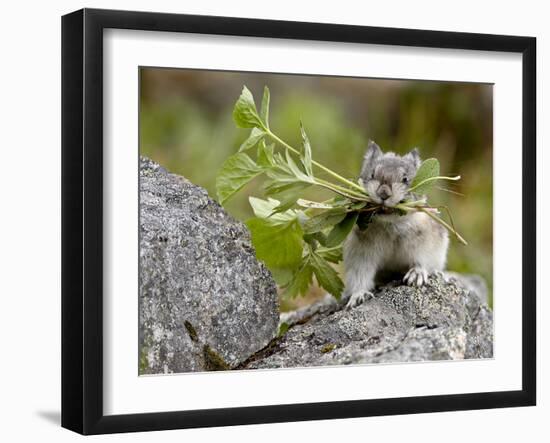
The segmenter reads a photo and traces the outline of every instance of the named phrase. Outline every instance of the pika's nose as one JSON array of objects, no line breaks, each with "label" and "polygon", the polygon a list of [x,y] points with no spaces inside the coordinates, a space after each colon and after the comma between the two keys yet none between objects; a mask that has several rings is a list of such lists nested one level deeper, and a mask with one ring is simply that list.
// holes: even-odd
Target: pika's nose
[{"label": "pika's nose", "polygon": [[378,189],[377,193],[382,200],[385,200],[391,196],[392,194],[390,187],[388,185],[382,184]]}]

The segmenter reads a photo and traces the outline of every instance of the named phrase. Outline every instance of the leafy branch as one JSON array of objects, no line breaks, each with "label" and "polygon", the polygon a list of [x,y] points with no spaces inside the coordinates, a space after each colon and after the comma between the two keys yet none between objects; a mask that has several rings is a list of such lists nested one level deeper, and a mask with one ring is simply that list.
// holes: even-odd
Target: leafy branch
[{"label": "leafy branch", "polygon": [[[301,144],[300,148],[293,147],[270,130],[269,119],[270,94],[268,87],[264,89],[259,113],[252,94],[245,86],[234,107],[233,117],[238,127],[251,129],[249,136],[241,145],[238,152],[227,158],[217,176],[216,184],[219,201],[223,204],[254,178],[264,175],[267,179],[262,187],[267,200],[250,197],[249,201],[256,217],[247,221],[257,257],[266,264],[287,296],[292,297],[306,293],[314,276],[318,284],[338,299],[344,287],[338,274],[329,263],[339,263],[342,258],[342,243],[356,224],[362,229],[367,226],[373,216],[384,208],[372,200],[361,185],[345,178],[313,159],[311,145],[304,127],[300,122]],[[461,177],[446,177],[439,174],[439,162],[435,159],[427,159],[420,166],[410,188],[411,195],[424,195],[434,182],[441,180],[457,180]],[[467,243],[454,228],[437,215],[438,209],[428,205],[425,198],[412,201],[406,201],[396,205],[395,210],[403,214],[415,211],[421,211],[454,234],[460,242]],[[314,202],[301,199],[302,191],[311,186],[321,187],[335,193],[335,198],[322,202]],[[331,180],[322,179],[315,175],[314,168],[325,172]],[[248,155],[256,148],[255,159]]]}]

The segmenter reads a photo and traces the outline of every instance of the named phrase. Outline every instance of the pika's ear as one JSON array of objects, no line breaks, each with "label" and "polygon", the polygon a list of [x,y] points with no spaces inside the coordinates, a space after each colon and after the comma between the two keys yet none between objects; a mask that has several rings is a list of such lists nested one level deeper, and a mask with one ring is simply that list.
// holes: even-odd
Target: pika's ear
[{"label": "pika's ear", "polygon": [[418,148],[415,148],[412,150],[407,154],[406,154],[404,158],[412,162],[415,168],[419,167],[421,163],[421,159],[420,157]]},{"label": "pika's ear", "polygon": [[370,175],[369,173],[373,166],[376,160],[384,154],[381,149],[375,142],[371,140],[368,145],[363,161],[360,176],[364,178],[368,177]]}]

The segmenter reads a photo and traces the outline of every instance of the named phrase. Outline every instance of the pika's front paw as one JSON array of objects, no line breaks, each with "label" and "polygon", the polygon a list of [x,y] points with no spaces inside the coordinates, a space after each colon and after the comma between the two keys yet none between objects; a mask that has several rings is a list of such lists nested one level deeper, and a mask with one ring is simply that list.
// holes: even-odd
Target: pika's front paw
[{"label": "pika's front paw", "polygon": [[419,287],[424,285],[428,280],[428,273],[423,267],[415,266],[408,271],[405,275],[403,280],[407,285]]},{"label": "pika's front paw", "polygon": [[364,292],[356,292],[352,294],[348,301],[346,305],[346,309],[348,310],[360,305],[361,304],[370,299],[373,298],[373,294],[371,292],[367,291],[362,291]]}]

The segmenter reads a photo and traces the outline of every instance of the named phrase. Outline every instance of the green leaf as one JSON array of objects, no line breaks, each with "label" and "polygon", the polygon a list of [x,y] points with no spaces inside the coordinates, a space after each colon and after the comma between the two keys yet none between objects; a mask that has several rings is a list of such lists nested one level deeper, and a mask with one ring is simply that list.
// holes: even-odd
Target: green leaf
[{"label": "green leaf", "polygon": [[289,284],[293,276],[295,269],[289,268],[269,268],[270,271],[276,283],[279,287],[283,287]]},{"label": "green leaf", "polygon": [[255,127],[251,130],[249,137],[240,145],[239,152],[242,152],[247,150],[257,145],[260,140],[262,140],[265,135],[264,131]]},{"label": "green leaf", "polygon": [[251,128],[255,127],[265,129],[256,108],[253,96],[249,89],[244,85],[242,92],[233,109],[233,118],[237,126],[244,128]]},{"label": "green leaf", "polygon": [[367,202],[361,201],[363,202],[352,202],[348,205],[346,207],[348,211],[348,212],[353,211],[357,211],[364,208],[366,205],[367,207]]},{"label": "green leaf", "polygon": [[318,254],[312,251],[310,256],[311,258],[311,265],[316,278],[319,285],[326,290],[337,299],[339,299],[344,288],[344,285],[338,274],[330,265],[327,261]]},{"label": "green leaf", "polygon": [[279,224],[288,223],[297,220],[298,216],[297,212],[293,210],[289,210],[282,212],[276,212],[275,209],[280,206],[280,201],[270,198],[266,200],[253,197],[249,197],[249,202],[256,217],[268,220],[272,224]]},{"label": "green leaf", "polygon": [[433,183],[433,181],[425,181],[435,177],[439,176],[440,172],[440,167],[439,162],[436,158],[431,158],[424,161],[420,166],[412,182],[410,187],[412,191],[418,194],[423,194],[427,192]]},{"label": "green leaf", "polygon": [[274,164],[274,144],[266,145],[265,140],[261,139],[258,145],[257,156],[257,163],[261,166],[267,168],[271,168]]},{"label": "green leaf", "polygon": [[353,227],[357,221],[359,214],[358,212],[348,212],[343,220],[336,225],[333,228],[328,235],[326,245],[328,247],[334,247],[341,244],[346,238],[351,231]]},{"label": "green leaf", "polygon": [[221,204],[222,204],[254,178],[263,172],[265,169],[257,165],[249,156],[244,153],[237,153],[227,159],[218,173],[216,179],[216,185],[218,198]]},{"label": "green leaf", "polygon": [[261,107],[260,116],[265,125],[266,128],[269,128],[269,114],[270,96],[270,92],[267,86],[264,86],[263,97]]},{"label": "green leaf", "polygon": [[326,246],[326,235],[322,232],[317,232],[309,234],[304,234],[303,238],[306,242],[312,246],[314,250],[317,248],[319,244],[324,246],[325,244]]},{"label": "green leaf", "polygon": [[279,205],[275,208],[273,212],[276,213],[287,211],[297,204],[295,203],[299,198],[301,189],[299,189],[294,191],[290,190],[286,192],[281,195],[281,201]]},{"label": "green leaf", "polygon": [[288,168],[297,179],[304,182],[313,184],[315,183],[312,176],[305,173],[300,169],[291,156],[288,149],[285,152],[286,161]]},{"label": "green leaf", "polygon": [[313,273],[313,269],[310,264],[310,260],[308,255],[304,260],[299,268],[293,275],[292,279],[289,283],[285,288],[283,295],[285,297],[293,298],[297,296],[306,294],[312,282]]},{"label": "green leaf", "polygon": [[355,202],[346,197],[340,196],[342,195],[337,195],[330,200],[330,204],[333,206],[337,207],[348,206],[355,204],[357,204]]},{"label": "green leaf", "polygon": [[302,122],[300,122],[300,127],[302,139],[302,143],[303,153],[302,163],[308,176],[313,177],[312,164],[312,156],[310,143],[307,135],[303,126]]},{"label": "green leaf", "polygon": [[319,255],[329,262],[337,264],[343,260],[343,247],[334,247],[332,248],[318,248],[316,251]]},{"label": "green leaf", "polygon": [[283,224],[272,224],[268,220],[261,218],[252,218],[246,222],[251,233],[252,243],[255,249],[257,258],[265,263],[270,269],[275,268],[288,268],[295,269],[300,265],[302,258],[302,251],[303,247],[302,236],[302,229],[297,221]]},{"label": "green leaf", "polygon": [[274,154],[273,158],[274,166],[266,171],[268,176],[271,180],[266,183],[264,189],[265,194],[269,196],[279,195],[283,193],[296,193],[314,184],[314,180],[303,173],[294,162],[287,150],[285,158],[279,153]]},{"label": "green leaf", "polygon": [[[285,195],[298,193],[312,184],[302,182],[291,178],[290,179],[286,176],[281,176],[278,178],[276,177],[271,180],[266,182],[264,186],[264,193],[268,196],[276,196],[283,201]],[[269,171],[267,175],[270,175]]]},{"label": "green leaf", "polygon": [[310,218],[303,223],[303,228],[305,233],[313,233],[322,231],[327,228],[335,225],[341,222],[346,216],[346,212],[343,210],[328,210],[320,213]]}]

